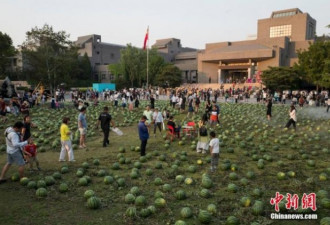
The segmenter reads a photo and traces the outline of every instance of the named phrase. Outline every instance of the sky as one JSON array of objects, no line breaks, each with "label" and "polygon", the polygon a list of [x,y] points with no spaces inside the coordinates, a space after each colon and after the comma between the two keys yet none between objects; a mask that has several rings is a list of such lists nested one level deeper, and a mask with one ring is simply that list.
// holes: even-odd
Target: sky
[{"label": "sky", "polygon": [[63,30],[70,34],[70,38],[73,42],[80,36],[95,34],[101,35],[102,42],[124,45],[129,43],[137,47],[142,47],[147,27],[149,26],[149,45],[154,44],[157,39],[172,38],[181,39],[182,46],[200,49],[204,49],[206,43],[246,40],[249,35],[257,34],[257,20],[270,17],[272,11],[294,8],[298,8],[304,12],[308,12],[317,22],[317,35],[330,34],[330,29],[325,27],[330,23],[330,0],[215,0],[119,0],[16,0],[0,0],[0,31],[9,35],[12,39],[15,46],[22,44],[26,38],[25,33],[35,27],[41,27],[46,23],[52,26],[56,32]]}]

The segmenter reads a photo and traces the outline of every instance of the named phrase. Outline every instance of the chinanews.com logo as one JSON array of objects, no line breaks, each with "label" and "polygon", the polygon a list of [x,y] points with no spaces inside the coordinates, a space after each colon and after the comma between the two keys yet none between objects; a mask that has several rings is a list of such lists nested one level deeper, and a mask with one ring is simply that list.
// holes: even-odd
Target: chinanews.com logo
[{"label": "chinanews.com logo", "polygon": [[[318,218],[316,212],[315,214],[311,213],[312,214],[300,213],[285,213],[287,214],[280,213],[280,204],[284,199],[284,195],[283,195],[278,192],[276,192],[275,197],[270,199],[270,204],[274,206],[276,213],[272,213],[270,214],[270,218],[276,220],[315,220]],[[292,209],[295,210],[295,211],[299,209],[299,203],[301,203],[301,209],[307,211],[307,210],[315,212],[317,210],[316,203],[316,195],[317,194],[313,193],[308,194],[304,193],[301,199],[301,201],[299,201],[299,197],[297,194],[293,194],[287,193],[286,196],[285,201],[286,201],[285,205],[285,209],[288,210]]]}]

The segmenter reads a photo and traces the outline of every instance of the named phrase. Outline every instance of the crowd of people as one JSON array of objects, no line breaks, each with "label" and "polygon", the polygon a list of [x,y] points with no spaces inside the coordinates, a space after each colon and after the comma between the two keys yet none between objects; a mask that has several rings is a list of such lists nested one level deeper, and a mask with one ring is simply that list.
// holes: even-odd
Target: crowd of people
[{"label": "crowd of people", "polygon": [[[208,134],[207,126],[214,127],[220,123],[220,110],[219,99],[223,98],[225,102],[239,103],[241,101],[247,101],[252,96],[256,97],[256,102],[265,104],[267,119],[271,120],[273,103],[287,104],[286,100],[291,99],[291,104],[289,114],[290,118],[285,127],[289,128],[292,124],[296,130],[296,106],[302,107],[306,105],[327,106],[327,113],[330,107],[330,100],[327,92],[316,93],[312,92],[304,92],[286,93],[276,92],[272,94],[264,90],[255,90],[247,88],[231,88],[227,90],[221,89],[216,90],[193,88],[159,89],[124,89],[120,91],[106,91],[100,92],[88,90],[85,92],[71,91],[71,99],[73,104],[79,111],[77,126],[80,134],[79,148],[86,148],[86,138],[87,130],[86,109],[89,105],[88,101],[95,105],[101,100],[109,102],[112,107],[121,107],[124,111],[127,107],[129,111],[139,108],[140,100],[146,100],[150,103],[143,112],[138,127],[138,131],[141,142],[140,151],[141,156],[145,155],[150,132],[156,137],[157,129],[161,136],[165,131],[171,141],[176,137],[180,137],[183,125],[174,123],[174,117],[170,113],[169,107],[175,108],[181,113],[187,113],[186,118],[189,122],[185,126],[184,130],[191,128],[197,133],[198,139],[196,151],[205,155],[210,150],[212,157],[212,163],[211,170],[214,171],[217,165],[219,150],[219,143],[213,131]],[[30,164],[31,170],[35,162],[37,170],[41,170],[37,157],[37,148],[32,139],[30,129],[35,126],[31,121],[29,114],[29,108],[45,104],[49,95],[36,93],[26,93],[22,97],[18,96],[6,101],[0,97],[0,113],[2,121],[6,121],[6,114],[11,113],[17,116],[21,113],[24,117],[23,122],[16,122],[13,127],[7,128],[5,132],[8,158],[7,163],[2,170],[0,178],[0,183],[5,181],[5,175],[11,165],[15,162],[19,167],[19,173],[22,178],[26,162]],[[61,143],[60,162],[65,161],[66,154],[69,162],[75,162],[71,139],[73,134],[68,125],[71,119],[64,117],[60,129]],[[96,127],[100,126],[104,135],[103,140],[103,148],[109,145],[110,124],[115,129],[115,124],[109,112],[109,108],[105,106],[103,111],[100,115]],[[58,90],[50,101],[50,108],[59,108],[59,102],[65,101],[65,91]],[[166,108],[158,108],[156,102],[161,98],[169,101]],[[192,120],[192,116],[196,114],[200,115],[201,119],[196,126]],[[201,109],[202,102],[204,103]]]}]

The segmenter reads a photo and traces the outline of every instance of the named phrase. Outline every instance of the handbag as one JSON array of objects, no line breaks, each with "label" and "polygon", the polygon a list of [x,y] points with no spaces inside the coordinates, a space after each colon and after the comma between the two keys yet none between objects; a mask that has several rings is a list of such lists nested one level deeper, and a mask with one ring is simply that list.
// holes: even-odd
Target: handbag
[{"label": "handbag", "polygon": [[110,129],[118,135],[121,136],[123,135],[123,132],[116,127],[117,128],[112,128]]}]

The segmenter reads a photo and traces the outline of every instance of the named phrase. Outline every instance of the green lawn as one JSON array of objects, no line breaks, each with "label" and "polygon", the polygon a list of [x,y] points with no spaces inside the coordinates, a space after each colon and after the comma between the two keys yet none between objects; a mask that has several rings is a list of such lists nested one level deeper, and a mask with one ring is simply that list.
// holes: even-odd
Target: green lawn
[{"label": "green lawn", "polygon": [[[225,224],[228,216],[234,216],[243,224],[250,224],[255,221],[261,224],[319,224],[322,218],[330,215],[330,209],[322,203],[321,197],[317,196],[317,208],[318,220],[291,221],[287,220],[270,220],[270,213],[275,212],[274,207],[269,203],[271,198],[275,197],[275,192],[297,194],[301,198],[303,194],[324,190],[328,192],[326,198],[330,199],[330,141],[330,120],[302,118],[298,111],[298,124],[297,131],[283,129],[288,117],[288,107],[275,105],[273,109],[273,118],[271,122],[266,121],[266,106],[254,104],[221,104],[221,125],[214,129],[222,142],[219,166],[217,173],[209,173],[209,156],[196,153],[195,149],[191,149],[191,141],[188,137],[184,145],[178,145],[178,140],[174,141],[167,150],[165,146],[165,141],[159,133],[156,138],[151,135],[148,144],[146,161],[140,159],[139,152],[131,150],[131,146],[140,146],[137,130],[137,122],[142,110],[129,115],[120,110],[110,112],[125,135],[119,136],[110,132],[110,147],[102,148],[102,133],[95,129],[96,119],[102,107],[88,109],[89,136],[87,140],[88,149],[78,149],[74,151],[76,163],[58,163],[60,146],[56,146],[58,137],[58,128],[62,116],[67,115],[73,119],[71,125],[76,131],[76,118],[78,114],[74,109],[69,108],[56,112],[45,109],[32,109],[33,120],[40,126],[31,130],[41,151],[38,156],[42,171],[37,173],[26,170],[26,175],[30,180],[37,181],[51,175],[67,164],[70,172],[63,175],[55,184],[47,187],[48,196],[44,198],[37,198],[35,189],[30,189],[17,182],[10,181],[0,185],[0,224],[173,224],[180,219],[189,224],[201,224],[198,218],[199,210],[206,210],[209,204],[216,204],[217,212],[211,216],[211,224]],[[125,203],[124,198],[133,186],[137,186],[147,201],[143,207]],[[165,208],[157,208],[156,212],[143,219],[140,211],[155,203],[157,191],[166,201]],[[101,201],[101,206],[98,210],[87,209],[84,191],[92,189]],[[213,183],[210,198],[204,198],[200,196],[203,173],[208,173]],[[91,177],[91,183],[87,186],[79,186],[76,173],[85,161],[90,163],[84,174]],[[121,187],[115,182],[109,185],[104,184],[103,178],[96,175],[102,169],[116,180],[125,178],[125,186]],[[142,168],[138,170],[139,176],[136,180],[130,177],[136,161],[142,161]],[[120,164],[120,170],[112,170],[112,165],[123,157],[131,159],[130,164]],[[255,201],[263,201],[261,216],[252,214]],[[181,216],[180,212],[182,207],[190,207],[193,213],[192,217],[187,219]],[[194,182],[190,185],[176,181],[176,175],[182,175],[186,178],[191,178]],[[162,178],[162,184],[170,184],[172,188],[168,192],[154,182],[155,178]],[[277,179],[277,172],[296,172],[294,177],[287,176],[284,180]],[[183,189],[187,196],[186,200],[177,200],[175,192]],[[251,206],[243,207],[240,202],[242,197],[251,197]],[[62,182],[69,184],[69,192],[59,193],[59,186]],[[130,207],[136,207],[137,213],[135,217],[128,217],[126,210]],[[185,115],[174,111],[177,122],[185,121]],[[4,151],[0,155],[0,167],[6,163],[6,155]],[[14,166],[7,172],[7,178],[16,173],[18,167]],[[227,187],[231,182],[237,186],[237,192],[230,192]],[[2,134],[6,126],[13,123],[15,119],[11,117],[8,123],[0,125]],[[254,171],[255,178],[248,178],[247,171]],[[328,179],[323,181],[318,176],[324,172]],[[92,163],[95,158],[100,159],[100,165],[96,166]],[[259,197],[253,194],[257,187],[262,193]],[[308,166],[308,160],[315,161],[315,167]],[[188,171],[189,166],[196,166],[196,172]],[[152,169],[153,174],[149,176],[145,173],[147,169]],[[166,106],[166,101],[156,103],[161,107]],[[126,151],[120,154],[120,147],[125,147]],[[155,168],[158,163],[162,163],[162,169]],[[199,159],[203,161],[202,165],[196,164]],[[1,138],[0,145],[4,145],[4,138]],[[236,173],[237,178],[232,173]]]}]

